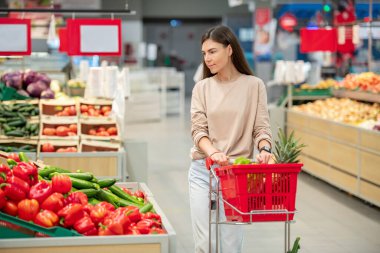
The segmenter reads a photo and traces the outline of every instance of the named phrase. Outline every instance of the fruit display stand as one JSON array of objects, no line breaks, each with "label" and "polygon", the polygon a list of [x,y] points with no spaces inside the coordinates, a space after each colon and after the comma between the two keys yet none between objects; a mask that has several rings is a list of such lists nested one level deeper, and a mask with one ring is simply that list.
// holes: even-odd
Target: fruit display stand
[{"label": "fruit display stand", "polygon": [[13,252],[22,253],[53,252],[57,253],[76,252],[80,253],[84,252],[101,253],[109,251],[116,252],[152,253],[176,253],[176,234],[170,223],[155,200],[153,195],[145,184],[141,183],[132,182],[130,183],[123,183],[123,186],[135,190],[140,189],[146,193],[147,198],[153,205],[157,213],[160,214],[166,234],[133,235],[107,236],[86,236],[64,237],[38,238],[4,239],[0,239],[1,248],[0,252]]},{"label": "fruit display stand", "polygon": [[380,206],[380,133],[375,131],[361,128],[355,126],[324,119],[304,113],[291,110],[287,110],[287,132],[294,130],[296,137],[301,139],[303,143],[308,146],[303,150],[301,159],[304,164],[304,171],[309,173],[345,191],[377,206]]},{"label": "fruit display stand", "polygon": [[39,105],[40,113],[42,118],[55,118],[58,120],[62,118],[68,118],[66,117],[73,118],[77,118],[78,112],[77,104],[75,100],[73,99],[58,100],[52,99],[41,99]]}]

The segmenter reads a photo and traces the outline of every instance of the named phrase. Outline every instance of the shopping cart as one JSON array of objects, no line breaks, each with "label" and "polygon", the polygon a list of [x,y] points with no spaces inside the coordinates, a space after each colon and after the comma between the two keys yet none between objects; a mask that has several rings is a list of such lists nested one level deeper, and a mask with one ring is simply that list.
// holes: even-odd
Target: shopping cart
[{"label": "shopping cart", "polygon": [[[215,253],[219,251],[219,224],[246,225],[255,222],[271,222],[273,221],[285,223],[285,253],[290,250],[290,223],[293,219],[296,211],[295,206],[297,182],[298,173],[301,171],[302,164],[256,164],[219,166],[214,164],[210,158],[206,158],[206,167],[210,170],[209,215],[209,252],[211,253],[212,247],[212,239],[211,226],[215,223]],[[226,221],[220,221],[220,203],[223,203],[224,213],[226,217]],[[212,221],[211,211],[215,209],[216,215],[215,221]],[[216,181],[213,187],[213,180]]]}]

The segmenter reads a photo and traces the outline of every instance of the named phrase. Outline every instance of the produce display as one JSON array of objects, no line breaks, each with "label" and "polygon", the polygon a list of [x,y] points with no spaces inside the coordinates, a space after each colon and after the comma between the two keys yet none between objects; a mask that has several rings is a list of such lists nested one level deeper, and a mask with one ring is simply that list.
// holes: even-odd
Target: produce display
[{"label": "produce display", "polygon": [[17,93],[21,95],[26,97],[39,98],[45,98],[50,99],[54,98],[54,92],[50,88],[51,79],[44,74],[33,71],[29,71],[25,72],[16,71],[14,72],[8,72],[1,76],[0,81],[4,83],[6,86],[17,90]]},{"label": "produce display", "polygon": [[24,103],[17,103],[11,104],[0,104],[0,123],[1,127],[0,134],[11,137],[23,137],[38,136],[39,132],[39,122],[30,121],[31,117],[39,115],[39,111],[38,107],[34,104]]},{"label": "produce display", "polygon": [[[0,164],[0,208],[2,212],[43,227],[50,227],[59,226],[76,231],[85,236],[108,235],[125,235],[158,234],[166,233],[162,227],[161,217],[155,211],[153,206],[142,191],[131,192],[129,189],[118,186],[115,179],[98,179],[90,173],[82,172],[72,172],[52,166],[46,166],[42,169],[38,169],[35,163],[29,161],[24,153],[18,154],[8,154],[7,159],[8,165]],[[15,225],[4,224],[14,230]]]},{"label": "produce display", "polygon": [[332,87],[334,87],[338,85],[338,82],[333,79],[326,79],[321,81],[317,84],[316,85],[312,85],[307,83],[301,85],[300,88],[301,89],[307,90],[314,89],[328,89]]},{"label": "produce display", "polygon": [[36,140],[34,144],[33,141],[24,141],[26,142],[21,141],[9,140],[10,141],[4,140],[3,139],[0,143],[0,151],[9,152],[36,152],[37,150],[37,142]]},{"label": "produce display", "polygon": [[344,98],[340,99],[336,98],[328,98],[330,99],[320,100],[297,106],[292,107],[293,110],[310,114],[326,119],[355,125],[371,120],[375,121],[380,120],[380,104],[375,103],[369,104],[358,102],[350,99]]},{"label": "produce display", "polygon": [[340,88],[344,88],[350,90],[355,90],[366,91],[374,93],[379,93],[380,91],[380,75],[378,75],[372,72],[363,72],[365,73],[355,74],[349,74],[345,77],[343,81],[339,83],[337,87]]},{"label": "produce display", "polygon": [[53,143],[48,142],[41,144],[41,148],[40,151],[43,152],[55,152],[59,153],[64,152],[64,153],[71,152],[78,152],[78,150],[76,146],[67,146],[64,147],[60,146],[51,144]]},{"label": "produce display", "polygon": [[86,134],[90,135],[99,136],[116,136],[117,134],[117,128],[112,126],[113,127],[109,127],[99,126],[97,127],[91,128]]}]

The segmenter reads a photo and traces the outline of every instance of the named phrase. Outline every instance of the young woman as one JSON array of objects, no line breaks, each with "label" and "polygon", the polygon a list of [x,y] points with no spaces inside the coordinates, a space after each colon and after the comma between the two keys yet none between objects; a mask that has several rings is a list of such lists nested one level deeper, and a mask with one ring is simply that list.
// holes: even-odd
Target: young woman
[{"label": "young woman", "polygon": [[[228,27],[218,26],[207,31],[202,37],[203,69],[203,79],[196,84],[193,90],[191,104],[191,131],[194,144],[191,153],[192,161],[189,172],[189,187],[191,214],[196,253],[209,252],[209,172],[205,165],[205,158],[209,157],[220,165],[227,165],[230,159],[241,157],[253,158],[254,146],[260,151],[256,158],[259,163],[268,163],[271,157],[271,135],[267,105],[266,89],[263,81],[253,75],[244,57],[243,52],[236,37]],[[222,225],[220,238],[221,252],[228,253],[241,252],[243,236],[241,226]]]}]

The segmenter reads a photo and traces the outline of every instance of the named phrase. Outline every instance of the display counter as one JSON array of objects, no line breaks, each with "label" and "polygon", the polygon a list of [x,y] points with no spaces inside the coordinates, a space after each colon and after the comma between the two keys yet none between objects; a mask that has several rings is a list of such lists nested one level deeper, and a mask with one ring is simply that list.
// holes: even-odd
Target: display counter
[{"label": "display counter", "polygon": [[36,253],[51,252],[58,253],[75,252],[79,253],[90,252],[94,253],[115,252],[152,253],[176,253],[176,234],[168,220],[155,200],[153,195],[145,184],[132,182],[130,183],[123,183],[125,187],[135,190],[139,189],[145,192],[148,199],[153,205],[157,213],[161,216],[163,227],[167,233],[165,234],[134,235],[118,236],[89,236],[67,237],[36,238],[18,239],[0,239],[0,252],[14,253]]},{"label": "display counter", "polygon": [[287,132],[290,133],[293,129],[296,137],[301,139],[301,142],[307,145],[303,150],[301,158],[305,171],[343,190],[375,205],[380,207],[380,132],[365,129],[324,119],[291,110],[287,112]]}]

